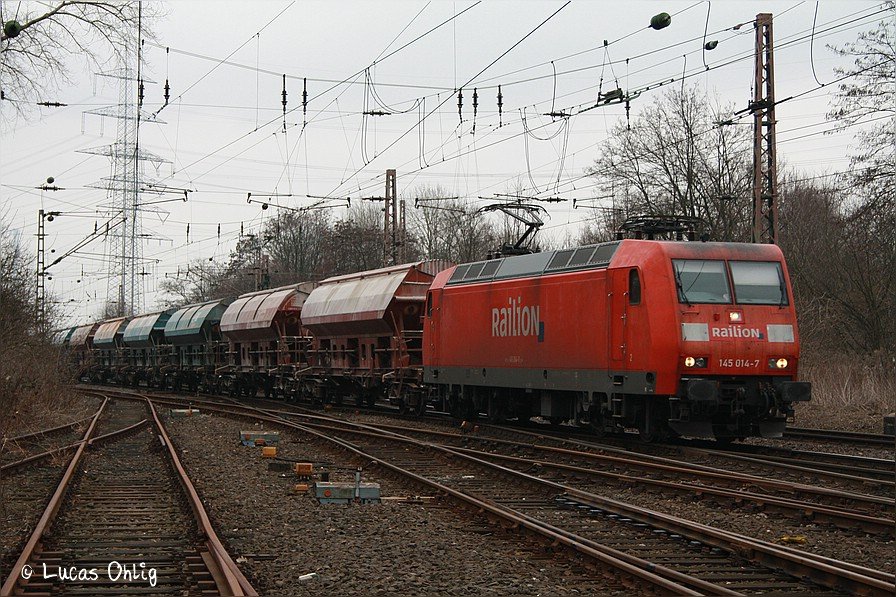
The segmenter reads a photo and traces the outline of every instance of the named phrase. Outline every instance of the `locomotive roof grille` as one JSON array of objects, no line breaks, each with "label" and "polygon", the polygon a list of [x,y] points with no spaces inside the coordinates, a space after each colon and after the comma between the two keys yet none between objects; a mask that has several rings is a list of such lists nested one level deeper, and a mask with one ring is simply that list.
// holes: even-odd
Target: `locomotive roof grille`
[{"label": "locomotive roof grille", "polygon": [[569,249],[509,257],[460,265],[456,268],[446,285],[538,276],[566,271],[606,268],[619,245],[617,241]]}]

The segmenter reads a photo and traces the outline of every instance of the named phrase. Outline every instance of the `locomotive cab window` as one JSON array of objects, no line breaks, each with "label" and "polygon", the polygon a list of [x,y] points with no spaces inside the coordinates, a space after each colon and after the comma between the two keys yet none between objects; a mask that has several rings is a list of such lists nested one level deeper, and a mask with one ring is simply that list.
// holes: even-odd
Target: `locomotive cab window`
[{"label": "locomotive cab window", "polygon": [[629,304],[634,305],[639,305],[641,302],[641,285],[639,275],[637,269],[631,269],[629,272]]},{"label": "locomotive cab window", "polygon": [[700,303],[731,304],[731,294],[724,261],[710,260],[673,260],[674,276],[680,302],[688,304]]},{"label": "locomotive cab window", "polygon": [[787,305],[788,299],[780,262],[761,262],[731,261],[730,266],[735,292],[736,302],[742,304]]}]

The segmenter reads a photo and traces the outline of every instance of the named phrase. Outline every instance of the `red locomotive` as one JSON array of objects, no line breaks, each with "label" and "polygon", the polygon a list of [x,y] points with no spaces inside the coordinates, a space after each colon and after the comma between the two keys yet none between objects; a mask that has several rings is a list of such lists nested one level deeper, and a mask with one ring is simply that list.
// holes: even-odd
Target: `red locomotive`
[{"label": "red locomotive", "polygon": [[466,264],[439,273],[428,294],[424,330],[424,381],[435,386],[441,404],[460,417],[486,411],[495,420],[540,415],[552,421],[587,421],[598,434],[635,426],[646,440],[657,440],[672,434],[724,438],[781,436],[795,401],[810,400],[810,384],[796,381],[799,352],[796,319],[784,258],[776,245],[624,240],[615,242]]}]

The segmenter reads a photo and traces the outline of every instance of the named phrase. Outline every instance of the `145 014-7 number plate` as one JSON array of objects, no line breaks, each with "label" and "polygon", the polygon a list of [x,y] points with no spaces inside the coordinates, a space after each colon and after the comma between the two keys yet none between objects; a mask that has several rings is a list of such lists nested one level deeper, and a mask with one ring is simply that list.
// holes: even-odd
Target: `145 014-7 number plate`
[{"label": "145 014-7 number plate", "polygon": [[719,359],[719,367],[726,368],[755,368],[759,366],[761,361],[757,359],[732,359]]}]

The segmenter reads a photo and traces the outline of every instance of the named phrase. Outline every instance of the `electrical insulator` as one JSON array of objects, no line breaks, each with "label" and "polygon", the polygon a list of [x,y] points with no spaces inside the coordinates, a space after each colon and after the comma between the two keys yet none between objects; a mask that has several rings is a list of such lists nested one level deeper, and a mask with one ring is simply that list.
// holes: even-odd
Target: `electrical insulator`
[{"label": "electrical insulator", "polygon": [[307,109],[307,96],[308,98],[307,89],[307,78],[303,78],[303,92],[302,96],[303,114],[303,125],[307,123],[306,119]]},{"label": "electrical insulator", "polygon": [[462,89],[461,89],[459,90],[458,91],[458,105],[457,103],[459,117],[462,123],[462,112],[463,98]]},{"label": "electrical insulator", "polygon": [[144,83],[142,79],[139,81],[138,90],[138,106],[142,106],[143,101],[144,97]]},{"label": "electrical insulator", "polygon": [[287,102],[286,79],[286,74],[283,74],[282,104],[283,110],[283,132],[286,132],[286,112]]},{"label": "electrical insulator", "polygon": [[170,96],[170,90],[169,81],[167,78],[165,83],[164,90],[164,103],[166,106],[169,102]]},{"label": "electrical insulator", "polygon": [[478,109],[478,92],[476,88],[474,88],[473,97],[473,108],[474,120],[476,116]]},{"label": "electrical insulator", "polygon": [[667,12],[663,12],[658,14],[651,18],[650,23],[650,27],[655,30],[659,30],[668,27],[671,23],[671,17]]},{"label": "electrical insulator", "polygon": [[499,117],[499,127],[502,123],[503,96],[500,84],[498,87],[497,102]]},{"label": "electrical insulator", "polygon": [[709,51],[713,50],[717,47],[719,42],[716,40],[712,40],[710,41],[705,43],[704,48],[704,49]]}]

